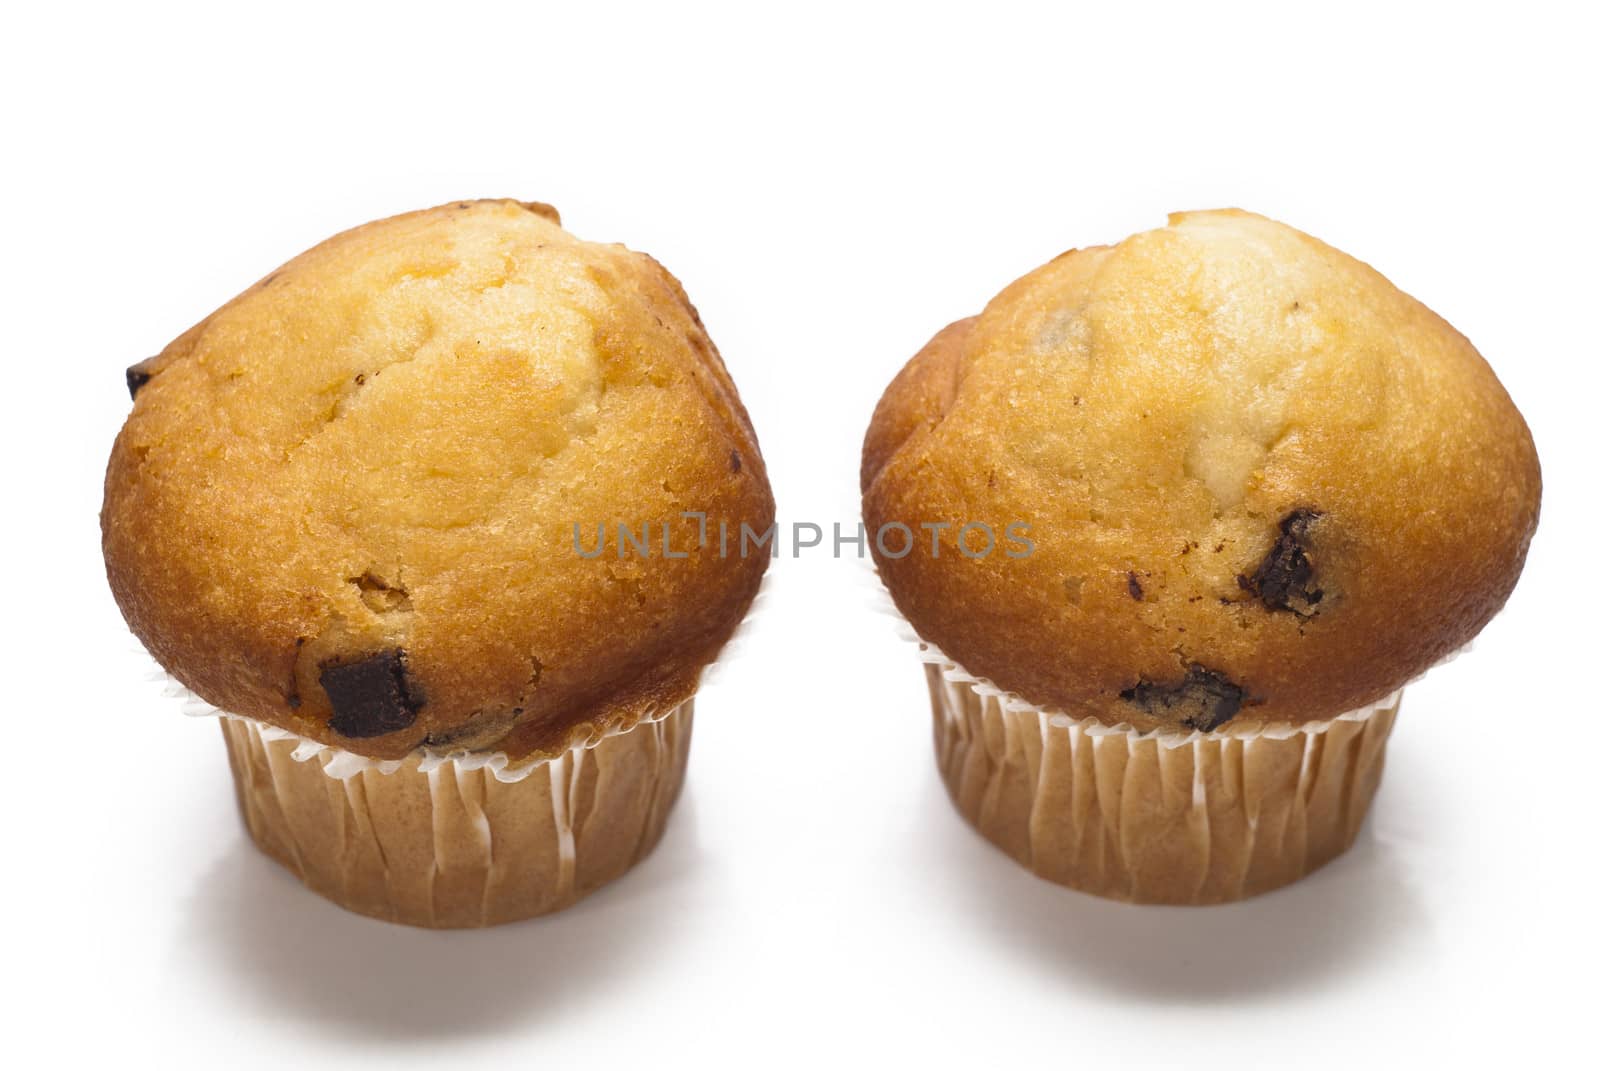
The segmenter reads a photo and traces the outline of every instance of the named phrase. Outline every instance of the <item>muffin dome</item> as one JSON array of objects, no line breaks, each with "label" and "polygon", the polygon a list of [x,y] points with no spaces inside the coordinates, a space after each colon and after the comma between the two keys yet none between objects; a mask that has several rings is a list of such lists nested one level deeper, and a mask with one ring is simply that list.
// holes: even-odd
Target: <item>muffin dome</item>
[{"label": "muffin dome", "polygon": [[[215,706],[374,758],[399,758],[418,746],[496,748],[516,757],[550,755],[683,702],[753,600],[766,559],[718,553],[716,523],[766,528],[775,508],[755,436],[726,370],[679,283],[649,256],[573,238],[548,206],[495,200],[456,203],[369,224],[334,237],[282,266],[128,374],[136,402],[110,457],[101,525],[110,585],[132,629],[173,675]],[[648,553],[618,551],[617,523],[650,535]],[[713,537],[704,541],[688,511],[706,513]]]},{"label": "muffin dome", "polygon": [[[867,436],[861,476],[868,531],[904,523],[917,538],[892,533],[873,548],[881,576],[912,627],[969,671],[1037,705],[1144,731],[1320,721],[1378,700],[1469,640],[1502,606],[1518,577],[1537,521],[1541,476],[1529,430],[1492,371],[1463,335],[1365,264],[1284,225],[1238,210],[1173,215],[1168,226],[1117,244],[1068,252],[1005,288],[980,315],[947,326],[906,366],[881,399]],[[998,538],[970,532],[965,555],[952,541],[964,523],[985,523]],[[937,554],[927,524],[949,524]]]}]

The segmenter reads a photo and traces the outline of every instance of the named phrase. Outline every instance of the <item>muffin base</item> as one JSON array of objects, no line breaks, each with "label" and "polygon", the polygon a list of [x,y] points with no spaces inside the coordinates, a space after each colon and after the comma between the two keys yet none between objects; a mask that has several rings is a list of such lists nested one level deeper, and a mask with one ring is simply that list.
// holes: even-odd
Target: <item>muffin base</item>
[{"label": "muffin base", "polygon": [[983,836],[1041,877],[1097,896],[1149,904],[1211,904],[1239,900],[1289,884],[1338,856],[1354,842],[1380,780],[1386,744],[1399,706],[1399,692],[1379,704],[1320,725],[1243,735],[1200,733],[1166,739],[1034,709],[945,663],[927,664],[939,769],[955,806]]},{"label": "muffin base", "polygon": [[245,718],[224,717],[221,722],[244,822],[258,847],[298,876],[309,888],[346,909],[375,918],[426,928],[485,927],[557,911],[626,872],[656,845],[683,783],[693,720],[692,699],[658,719],[570,751],[515,781],[486,765],[413,758],[341,772],[336,754],[325,751],[297,761],[298,739]]}]

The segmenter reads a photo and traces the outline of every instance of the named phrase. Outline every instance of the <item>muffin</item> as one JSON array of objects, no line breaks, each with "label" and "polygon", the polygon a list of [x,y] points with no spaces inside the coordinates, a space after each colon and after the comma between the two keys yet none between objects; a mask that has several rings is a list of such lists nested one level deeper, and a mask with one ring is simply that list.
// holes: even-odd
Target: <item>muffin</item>
[{"label": "muffin", "polygon": [[939,768],[957,808],[982,834],[1039,875],[1084,891],[1134,902],[1192,904],[1236,900],[1286,884],[1333,858],[1353,842],[1377,785],[1402,686],[1467,643],[1504,604],[1520,573],[1539,513],[1540,469],[1528,428],[1505,391],[1466,337],[1366,265],[1289,227],[1240,210],[1175,214],[1165,228],[1062,255],[1006,287],[981,313],[941,330],[886,389],[866,436],[862,468],[863,509],[878,570],[897,607],[926,645]]},{"label": "muffin", "polygon": [[768,527],[775,508],[755,434],[726,369],[678,281],[649,256],[572,237],[544,204],[480,199],[402,215],[343,232],[278,268],[127,374],[135,402],[110,456],[101,522],[109,583],[131,629],[169,674],[219,711],[243,816],[254,841],[325,897],[363,914],[432,928],[489,925],[558,909],[621,874],[653,847],[682,784],[697,682],[751,605],[767,560],[720,551],[716,525]]}]

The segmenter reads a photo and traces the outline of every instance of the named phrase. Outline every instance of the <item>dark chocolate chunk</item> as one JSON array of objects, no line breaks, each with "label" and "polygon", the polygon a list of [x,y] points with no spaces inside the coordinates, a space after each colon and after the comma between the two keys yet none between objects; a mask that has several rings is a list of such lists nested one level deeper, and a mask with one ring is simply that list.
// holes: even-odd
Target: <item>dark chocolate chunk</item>
[{"label": "dark chocolate chunk", "polygon": [[1278,539],[1252,574],[1238,576],[1239,586],[1254,595],[1269,609],[1291,611],[1304,618],[1313,615],[1324,593],[1315,584],[1315,566],[1308,552],[1308,535],[1310,527],[1321,516],[1315,510],[1301,508],[1290,513],[1280,522]]},{"label": "dark chocolate chunk", "polygon": [[1219,672],[1200,665],[1190,665],[1183,680],[1176,683],[1154,682],[1142,679],[1134,686],[1120,693],[1120,697],[1156,717],[1175,718],[1184,726],[1206,732],[1212,731],[1231,720],[1250,697],[1244,689]]},{"label": "dark chocolate chunk", "polygon": [[1134,571],[1127,572],[1127,585],[1130,596],[1137,601],[1143,601],[1143,589]]},{"label": "dark chocolate chunk", "polygon": [[328,725],[338,734],[351,738],[376,737],[412,726],[422,702],[407,682],[404,650],[396,648],[344,663],[330,662],[321,664],[319,680],[334,711]]},{"label": "dark chocolate chunk", "polygon": [[148,383],[155,373],[154,364],[157,358],[149,358],[127,368],[125,374],[127,387],[131,398],[135,398],[139,390]]},{"label": "dark chocolate chunk", "polygon": [[742,458],[737,450],[730,451],[730,467],[732,472],[736,474],[740,472],[742,468]]}]

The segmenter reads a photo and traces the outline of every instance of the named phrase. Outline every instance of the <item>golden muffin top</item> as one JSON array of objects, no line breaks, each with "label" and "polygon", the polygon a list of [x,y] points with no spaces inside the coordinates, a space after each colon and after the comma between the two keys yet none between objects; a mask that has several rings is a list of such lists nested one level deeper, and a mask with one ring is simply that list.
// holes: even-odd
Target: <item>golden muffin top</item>
[{"label": "golden muffin top", "polygon": [[[749,607],[767,559],[723,553],[684,512],[765,530],[775,508],[754,433],[727,371],[678,282],[649,256],[572,237],[549,206],[492,200],[456,203],[368,224],[332,238],[279,268],[128,373],[136,401],[110,457],[101,524],[110,585],[132,629],[170,673],[212,704],[366,756],[395,759],[419,746],[493,748],[517,757],[550,755],[681,703]],[[616,538],[617,523],[650,536],[646,551]]]},{"label": "golden muffin top", "polygon": [[[861,484],[868,531],[897,522],[918,531],[914,542],[896,536],[873,548],[879,570],[898,606],[921,636],[971,672],[1038,705],[1144,731],[1320,721],[1381,698],[1469,640],[1501,608],[1520,572],[1538,517],[1541,472],[1529,430],[1493,372],[1464,336],[1365,264],[1285,225],[1233,209],[1183,214],[1115,246],[1070,251],[1009,285],[977,316],[947,326],[902,370],[880,401],[865,442]],[[1021,534],[983,555],[959,552],[950,538],[971,521]],[[951,523],[939,552],[920,524]]]}]

